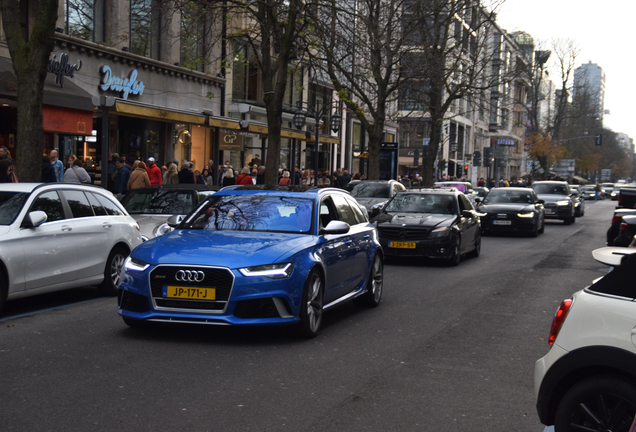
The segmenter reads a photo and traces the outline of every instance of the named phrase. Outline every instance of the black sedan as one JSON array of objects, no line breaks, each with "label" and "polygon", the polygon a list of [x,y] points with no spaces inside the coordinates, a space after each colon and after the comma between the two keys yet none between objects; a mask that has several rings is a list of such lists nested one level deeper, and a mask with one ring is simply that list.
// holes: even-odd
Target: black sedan
[{"label": "black sedan", "polygon": [[450,265],[458,265],[462,254],[467,253],[475,257],[479,256],[481,245],[480,219],[467,197],[455,188],[444,188],[426,189],[412,189],[396,194],[373,220],[377,227],[381,244],[387,257],[423,257],[447,260]]},{"label": "black sedan", "polygon": [[515,232],[525,232],[535,237],[544,232],[545,214],[543,203],[537,196],[533,190],[528,188],[496,188],[491,190],[485,199],[479,204],[478,209],[481,214],[481,221],[482,233],[498,231]]}]

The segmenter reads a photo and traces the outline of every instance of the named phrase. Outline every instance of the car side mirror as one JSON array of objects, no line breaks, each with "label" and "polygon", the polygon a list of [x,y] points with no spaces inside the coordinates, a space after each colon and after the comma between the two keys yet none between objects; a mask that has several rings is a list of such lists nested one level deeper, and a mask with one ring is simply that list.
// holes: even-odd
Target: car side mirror
[{"label": "car side mirror", "polygon": [[34,211],[28,213],[25,217],[22,223],[22,228],[35,228],[43,224],[48,218],[47,214],[43,211]]},{"label": "car side mirror", "polygon": [[473,218],[475,215],[473,211],[469,210],[463,210],[461,214],[463,216],[461,217],[469,218]]},{"label": "car side mirror", "polygon": [[483,198],[479,197],[475,197],[475,202],[480,203],[483,201]]},{"label": "car side mirror", "polygon": [[326,227],[322,228],[319,234],[322,235],[330,235],[345,234],[349,232],[350,228],[349,224],[345,222],[341,221],[334,221],[329,222]]},{"label": "car side mirror", "polygon": [[538,199],[537,202],[539,204],[545,204],[545,200],[541,199]]},{"label": "car side mirror", "polygon": [[184,217],[183,215],[173,215],[169,217],[167,221],[168,226],[175,228],[183,221]]}]

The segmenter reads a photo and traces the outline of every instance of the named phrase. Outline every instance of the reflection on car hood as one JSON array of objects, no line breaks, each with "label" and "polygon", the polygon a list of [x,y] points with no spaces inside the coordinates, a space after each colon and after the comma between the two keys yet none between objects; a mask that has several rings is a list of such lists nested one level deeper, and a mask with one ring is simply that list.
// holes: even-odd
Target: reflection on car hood
[{"label": "reflection on car hood", "polygon": [[558,201],[565,200],[569,200],[570,198],[569,196],[565,195],[564,195],[542,194],[541,195],[537,195],[539,199],[543,200],[547,203],[552,203]]},{"label": "reflection on car hood", "polygon": [[389,200],[389,198],[367,198],[361,197],[363,198],[356,198],[356,201],[361,205],[365,207],[369,210],[370,210],[373,205],[380,203],[385,202]]},{"label": "reflection on car hood", "polygon": [[151,238],[155,237],[154,230],[157,226],[161,225],[167,222],[168,218],[173,215],[165,214],[135,214],[131,215],[138,223],[140,227],[142,235]]},{"label": "reflection on car hood", "polygon": [[445,222],[449,222],[455,219],[455,215],[436,214],[412,213],[390,213],[392,214],[382,213],[376,220],[379,226],[381,224],[387,225],[392,224],[403,226],[401,225],[415,225],[425,227],[434,227]]},{"label": "reflection on car hood", "polygon": [[315,236],[286,233],[251,232],[233,231],[177,230],[162,236],[155,238],[137,247],[134,252],[134,257],[150,264],[171,264],[210,265],[234,268],[274,263],[284,255],[288,256],[316,241]]},{"label": "reflection on car hood", "polygon": [[499,203],[497,204],[483,204],[479,206],[479,211],[488,212],[502,212],[506,211],[519,212],[525,210],[532,211],[535,206],[522,203]]}]

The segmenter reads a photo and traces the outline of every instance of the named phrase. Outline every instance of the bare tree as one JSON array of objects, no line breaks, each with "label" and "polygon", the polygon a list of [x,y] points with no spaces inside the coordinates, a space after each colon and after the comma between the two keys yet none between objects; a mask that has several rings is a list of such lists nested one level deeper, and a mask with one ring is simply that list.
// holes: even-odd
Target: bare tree
[{"label": "bare tree", "polygon": [[[18,106],[17,111],[17,134],[18,148],[16,157],[17,170],[22,181],[41,181],[42,138],[44,133],[42,108],[44,82],[46,77],[49,56],[54,46],[54,36],[58,7],[58,0],[41,0],[35,3],[24,0],[0,0],[0,10],[2,14],[2,22],[17,81]],[[28,9],[35,11],[34,20],[30,22],[30,31],[28,35],[23,32],[20,7],[27,9],[26,3],[30,3]]]}]

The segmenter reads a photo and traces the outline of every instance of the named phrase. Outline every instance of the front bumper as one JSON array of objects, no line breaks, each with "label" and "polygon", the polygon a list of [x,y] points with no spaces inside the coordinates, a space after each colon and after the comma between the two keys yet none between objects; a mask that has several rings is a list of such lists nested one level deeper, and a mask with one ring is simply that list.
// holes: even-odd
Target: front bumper
[{"label": "front bumper", "polygon": [[517,217],[516,213],[506,214],[506,217],[499,217],[500,213],[488,213],[487,215],[481,217],[481,226],[482,232],[531,232],[535,230],[535,227],[538,222],[538,214],[530,218]]},{"label": "front bumper", "polygon": [[421,257],[441,259],[450,259],[453,253],[453,249],[456,241],[456,237],[453,235],[443,238],[428,240],[412,240],[401,243],[415,243],[415,248],[390,247],[393,242],[400,242],[400,240],[391,239],[380,236],[380,240],[385,256],[392,257]]},{"label": "front bumper", "polygon": [[556,204],[551,203],[545,205],[545,219],[553,219],[564,220],[572,216],[573,212],[571,203],[570,205],[557,206]]}]

